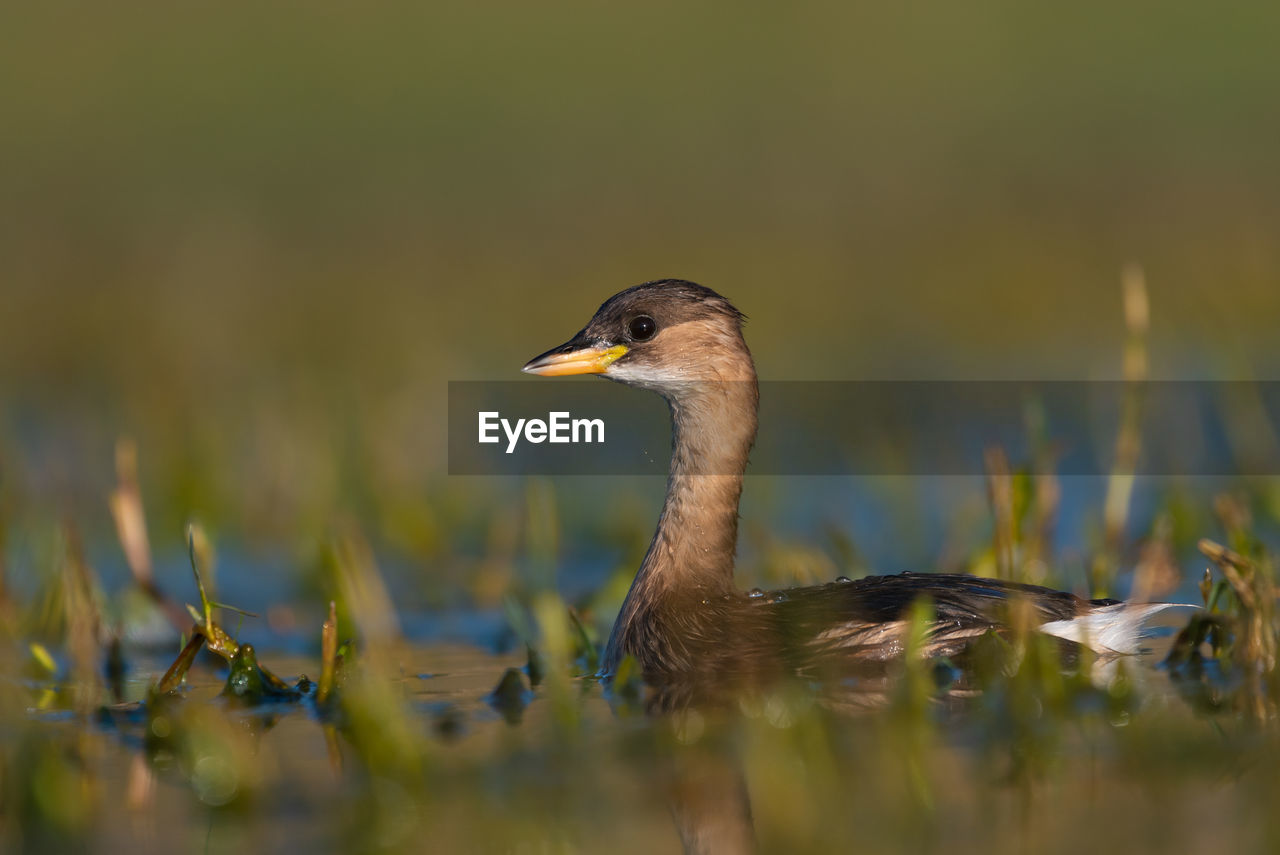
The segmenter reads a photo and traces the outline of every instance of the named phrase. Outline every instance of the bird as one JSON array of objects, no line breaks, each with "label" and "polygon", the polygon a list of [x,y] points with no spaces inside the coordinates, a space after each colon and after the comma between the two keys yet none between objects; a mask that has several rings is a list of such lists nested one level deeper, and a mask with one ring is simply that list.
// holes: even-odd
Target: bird
[{"label": "bird", "polygon": [[914,605],[926,597],[932,609],[919,654],[928,658],[961,657],[983,635],[1008,635],[1023,627],[1111,657],[1135,653],[1145,620],[1174,604],[1091,599],[1044,587],[959,573],[905,572],[767,592],[738,590],[734,581],[739,505],[749,454],[757,435],[759,391],[754,362],[743,333],[744,315],[715,290],[685,280],[664,278],[628,288],[609,298],[575,336],[527,362],[522,371],[543,376],[594,375],[661,395],[669,406],[672,428],[672,450],[665,497],[652,539],[614,623],[597,676],[611,680],[628,657],[635,659],[647,681],[724,680],[789,674],[804,677],[855,675],[883,668],[903,657]]}]

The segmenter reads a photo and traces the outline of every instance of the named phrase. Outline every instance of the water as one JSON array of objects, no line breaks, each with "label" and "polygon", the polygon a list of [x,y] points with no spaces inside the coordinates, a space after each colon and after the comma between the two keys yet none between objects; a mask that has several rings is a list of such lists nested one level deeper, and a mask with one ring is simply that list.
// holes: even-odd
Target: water
[{"label": "water", "polygon": [[[1260,802],[1275,787],[1257,765],[1277,749],[1273,737],[1195,719],[1147,655],[1131,678],[1120,708],[1107,692],[1079,696],[1067,709],[1048,691],[1024,697],[1015,681],[985,696],[923,707],[890,691],[887,702],[831,711],[805,691],[785,691],[745,699],[729,714],[694,710],[658,722],[611,704],[594,680],[571,680],[572,724],[558,711],[553,689],[542,686],[515,725],[490,706],[489,694],[506,668],[521,668],[524,659],[455,644],[398,646],[392,688],[426,748],[426,762],[407,775],[386,761],[372,761],[341,734],[334,752],[313,706],[307,702],[238,709],[219,698],[220,672],[205,662],[192,671],[175,724],[203,734],[185,761],[147,746],[146,717],[132,704],[88,727],[74,718],[29,712],[28,733],[77,740],[86,754],[96,796],[91,850],[150,852],[197,846],[203,851],[421,851],[679,851],[681,836],[730,842],[754,837],[767,852],[855,845],[874,851],[906,846],[962,852],[1069,851],[1092,840],[1100,851],[1181,851],[1186,838],[1232,841],[1231,851],[1247,851],[1273,828]],[[131,701],[141,698],[161,659],[139,659],[125,690]],[[277,655],[269,664],[282,676],[315,675],[315,659]],[[1225,802],[1221,774],[1233,769],[1235,796]],[[1240,752],[1246,744],[1257,754],[1246,764]]]}]

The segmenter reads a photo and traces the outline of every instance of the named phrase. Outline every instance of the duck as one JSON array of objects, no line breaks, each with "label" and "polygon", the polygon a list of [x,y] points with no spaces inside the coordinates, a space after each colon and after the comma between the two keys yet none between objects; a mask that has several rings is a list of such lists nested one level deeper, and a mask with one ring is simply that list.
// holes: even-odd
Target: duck
[{"label": "duck", "polygon": [[684,279],[659,279],[628,288],[607,299],[576,336],[528,361],[523,372],[546,377],[593,375],[660,395],[670,410],[672,449],[665,496],[654,534],[613,625],[597,676],[611,680],[628,657],[635,660],[647,681],[720,680],[787,674],[803,677],[846,676],[881,670],[903,657],[915,604],[927,599],[929,619],[919,651],[924,657],[958,659],[985,635],[1009,636],[1023,628],[1112,657],[1136,653],[1146,620],[1173,604],[1086,598],[1045,587],[960,573],[904,572],[766,592],[739,590],[734,580],[740,502],[749,455],[757,434],[759,390],[754,362],[743,333],[745,316],[718,292]]}]

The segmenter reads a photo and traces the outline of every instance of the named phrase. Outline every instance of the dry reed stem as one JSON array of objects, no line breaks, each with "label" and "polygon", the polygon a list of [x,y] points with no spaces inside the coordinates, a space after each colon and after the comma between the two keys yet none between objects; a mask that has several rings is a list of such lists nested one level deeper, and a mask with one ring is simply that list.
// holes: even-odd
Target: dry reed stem
[{"label": "dry reed stem", "polygon": [[155,581],[152,554],[149,542],[144,508],[137,476],[137,450],[132,440],[122,439],[117,442],[115,453],[116,458],[117,486],[107,499],[126,562],[137,585],[161,610],[177,631],[185,633],[188,623],[186,616],[179,604],[165,593]]},{"label": "dry reed stem", "polygon": [[194,661],[195,657],[206,639],[200,627],[193,627],[191,637],[178,656],[163,676],[157,685],[156,691],[160,694],[165,694],[177,689]]},{"label": "dry reed stem", "polygon": [[1113,464],[1108,479],[1103,511],[1104,550],[1093,562],[1091,584],[1095,595],[1108,593],[1117,570],[1130,509],[1138,460],[1141,453],[1141,426],[1143,411],[1143,385],[1149,376],[1149,362],[1147,338],[1149,327],[1149,302],[1145,274],[1140,266],[1131,263],[1124,268],[1121,278],[1123,313],[1127,334],[1123,359],[1124,392],[1121,402],[1120,422],[1116,438]]},{"label": "dry reed stem", "polygon": [[1013,579],[1015,539],[1014,530],[1013,485],[1009,462],[1004,450],[998,447],[990,447],[984,453],[989,500],[994,520],[993,545],[997,578],[1009,580]]},{"label": "dry reed stem", "polygon": [[78,534],[69,523],[64,529],[65,553],[62,570],[62,582],[63,610],[66,621],[66,644],[71,663],[71,676],[75,689],[77,710],[86,714],[93,705],[100,679],[98,664],[103,660],[101,643],[107,636],[96,592],[98,586],[96,577],[86,561]]},{"label": "dry reed stem", "polygon": [[330,600],[328,616],[322,627],[322,670],[318,686],[316,698],[317,705],[326,703],[334,687],[336,669],[337,639],[336,603]]}]

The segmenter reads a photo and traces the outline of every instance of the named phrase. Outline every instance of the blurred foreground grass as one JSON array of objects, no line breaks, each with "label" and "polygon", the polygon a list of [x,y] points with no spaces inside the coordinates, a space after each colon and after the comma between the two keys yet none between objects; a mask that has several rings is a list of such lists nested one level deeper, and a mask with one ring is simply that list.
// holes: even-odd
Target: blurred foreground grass
[{"label": "blurred foreground grass", "polygon": [[[980,642],[971,679],[913,655],[923,623],[915,623],[901,667],[884,683],[766,685],[724,706],[688,707],[657,718],[643,714],[650,688],[621,679],[609,690],[590,679],[597,643],[560,598],[547,591],[511,605],[510,619],[529,644],[527,656],[405,643],[372,553],[357,531],[338,531],[329,548],[329,589],[336,601],[309,657],[269,656],[282,681],[220,627],[236,613],[211,601],[212,551],[199,528],[189,534],[198,600],[187,646],[163,678],[154,655],[129,646],[124,657],[91,568],[71,549],[58,569],[61,595],[42,622],[62,629],[48,646],[28,640],[38,604],[4,602],[0,716],[0,840],[27,851],[112,851],[198,845],[205,851],[309,848],[314,851],[646,851],[675,849],[680,838],[695,851],[734,851],[754,839],[764,851],[902,851],[997,852],[1270,851],[1280,839],[1273,810],[1280,750],[1275,724],[1279,699],[1275,565],[1247,528],[1230,530],[1235,550],[1207,542],[1201,547],[1214,564],[1202,589],[1208,608],[1188,620],[1158,671],[1153,656],[1063,662],[1057,641],[1025,631]],[[203,646],[227,659],[221,668],[199,654]]]}]

